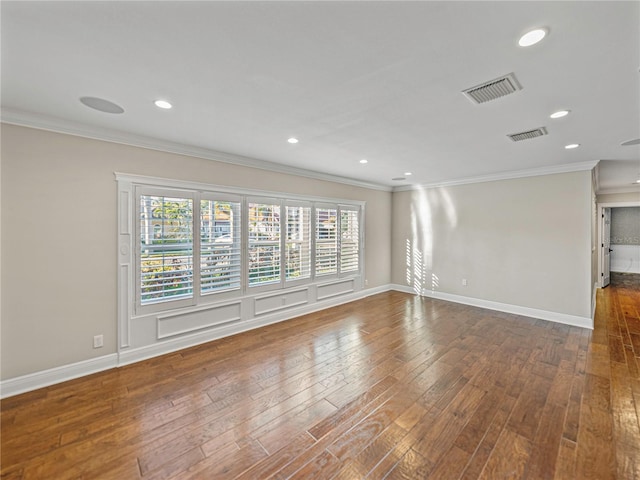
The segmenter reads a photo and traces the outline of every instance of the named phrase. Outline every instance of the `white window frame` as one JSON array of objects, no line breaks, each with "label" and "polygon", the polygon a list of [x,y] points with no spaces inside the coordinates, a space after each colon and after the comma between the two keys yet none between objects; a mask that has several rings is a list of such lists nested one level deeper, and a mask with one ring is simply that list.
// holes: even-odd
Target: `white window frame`
[{"label": "white window frame", "polygon": [[[313,223],[313,203],[306,201],[285,200],[283,203],[283,209],[284,213],[283,218],[285,222],[284,225],[285,229],[283,237],[284,276],[284,283],[286,287],[289,287],[311,283],[313,281],[314,269],[314,262]],[[286,264],[287,266],[287,243],[303,244],[308,240],[309,260],[309,272],[308,276],[297,278],[287,279]],[[287,207],[298,208],[304,208],[308,209],[308,222],[306,234],[308,238],[301,241],[297,241],[289,242],[288,237],[288,222]]]},{"label": "white window frame", "polygon": [[[362,218],[360,209],[351,205],[340,205],[338,213],[338,221],[340,225],[338,229],[340,234],[338,240],[338,276],[342,278],[358,274],[361,270],[362,254],[361,252],[362,248],[362,239],[363,235],[361,231],[361,220]],[[343,270],[342,259],[343,236],[342,233],[342,212],[355,212],[358,231],[357,252],[357,263],[358,267],[354,270]]]},{"label": "white window frame", "polygon": [[[176,312],[232,298],[239,299],[264,291],[293,288],[308,284],[322,284],[335,279],[359,276],[364,284],[364,220],[365,202],[261,191],[153,177],[116,173],[118,185],[118,315],[121,328],[121,347],[128,346],[127,319],[163,312]],[[193,203],[193,293],[191,297],[142,305],[140,299],[141,292],[140,279],[141,268],[140,255],[140,230],[139,195],[172,196],[191,199]],[[200,270],[200,200],[226,201],[240,203],[241,261],[240,287],[225,291],[201,293]],[[280,204],[280,281],[269,285],[249,287],[248,242],[248,204],[256,202]],[[286,280],[287,206],[310,207],[310,278]],[[336,210],[337,242],[336,258],[337,270],[336,274],[317,275],[315,265],[316,208],[328,208]],[[358,211],[359,244],[358,249],[358,270],[347,272],[340,272],[340,211],[345,208]]]},{"label": "white window frame", "polygon": [[[244,198],[238,195],[216,192],[203,192],[199,194],[198,209],[197,231],[198,245],[198,265],[201,265],[201,253],[202,243],[200,227],[201,205],[201,201],[212,201],[226,203],[226,202],[239,204],[238,218],[234,218],[234,223],[231,227],[239,230],[239,234],[237,237],[240,258],[238,270],[239,276],[239,284],[237,288],[231,288],[202,293],[201,276],[201,267],[197,267],[198,273],[198,284],[194,287],[196,292],[198,305],[213,301],[217,301],[222,299],[236,297],[244,292],[244,240],[245,224],[243,216],[244,206]],[[195,259],[194,261],[194,270],[195,268]]]},{"label": "white window frame", "polygon": [[136,314],[152,313],[177,308],[193,306],[197,302],[195,293],[199,280],[199,272],[196,276],[196,269],[194,264],[196,256],[196,233],[193,229],[193,219],[192,223],[192,292],[190,297],[174,299],[168,298],[155,302],[144,305],[142,302],[142,289],[140,281],[142,273],[142,264],[140,256],[141,245],[140,240],[142,234],[141,230],[139,204],[140,206],[140,199],[143,195],[150,196],[160,196],[164,197],[173,196],[192,200],[192,218],[195,218],[196,202],[196,192],[185,190],[178,190],[169,188],[142,186],[136,186],[134,190],[134,204],[133,208],[134,228],[135,235],[133,244],[135,261],[134,265],[135,279],[135,310]]},{"label": "white window frame", "polygon": [[[326,281],[339,278],[339,254],[340,250],[339,239],[340,234],[339,229],[339,223],[340,213],[339,204],[335,203],[327,203],[321,202],[315,204],[313,210],[313,260],[314,262],[312,267],[314,274],[314,278],[320,281]],[[335,210],[336,214],[335,219],[335,272],[323,273],[317,273],[318,234],[319,210]]]},{"label": "white window frame", "polygon": [[[247,236],[247,243],[244,258],[246,258],[245,269],[247,277],[246,287],[248,292],[253,293],[274,290],[282,288],[284,281],[283,258],[283,230],[282,226],[283,210],[283,203],[281,199],[270,197],[250,196],[246,198],[246,217],[245,221]],[[279,277],[277,281],[273,281],[262,283],[250,284],[250,267],[249,250],[251,247],[249,219],[249,204],[273,205],[279,207],[279,236],[277,242],[279,253],[278,267],[279,269]]]}]

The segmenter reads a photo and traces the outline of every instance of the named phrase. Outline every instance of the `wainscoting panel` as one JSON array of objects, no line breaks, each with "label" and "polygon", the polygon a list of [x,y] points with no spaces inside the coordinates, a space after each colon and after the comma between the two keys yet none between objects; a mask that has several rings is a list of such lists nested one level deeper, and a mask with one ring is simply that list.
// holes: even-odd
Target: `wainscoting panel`
[{"label": "wainscoting panel", "polygon": [[281,292],[274,294],[266,295],[254,298],[254,311],[255,315],[261,315],[308,303],[309,297],[309,290],[305,287],[304,289],[289,291],[285,293]]},{"label": "wainscoting panel", "polygon": [[317,286],[317,299],[318,301],[337,296],[345,294],[355,292],[355,279],[351,278],[349,279],[331,283],[321,284]]},{"label": "wainscoting panel", "polygon": [[222,324],[241,320],[241,300],[236,302],[208,307],[194,311],[160,315],[157,318],[157,338],[162,339],[215,326]]}]

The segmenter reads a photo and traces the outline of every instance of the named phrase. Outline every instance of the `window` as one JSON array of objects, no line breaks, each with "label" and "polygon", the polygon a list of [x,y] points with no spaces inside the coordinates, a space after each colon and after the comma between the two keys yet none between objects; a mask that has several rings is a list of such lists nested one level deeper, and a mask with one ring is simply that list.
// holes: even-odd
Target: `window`
[{"label": "window", "polygon": [[342,273],[358,271],[359,267],[359,244],[360,240],[359,233],[358,210],[350,209],[346,209],[343,207],[340,214],[341,222],[340,229],[341,233],[340,242],[340,272]]},{"label": "window", "polygon": [[249,271],[249,286],[264,285],[264,284],[280,282],[280,208],[280,204],[249,203],[248,209],[249,213],[249,234],[248,249]]},{"label": "window", "polygon": [[[252,196],[250,191],[243,193],[209,190],[206,185],[178,182],[162,185],[150,181],[138,183],[134,181],[143,177],[133,177],[119,185],[119,256],[123,272],[127,272],[128,298],[135,299],[132,311],[139,315],[215,302],[258,292],[297,286],[333,278],[355,276],[361,273],[361,203],[343,204],[299,198],[272,198]],[[129,241],[136,239],[129,258]]]},{"label": "window", "polygon": [[315,240],[316,244],[315,257],[315,267],[316,275],[327,275],[337,273],[338,258],[337,257],[338,238],[337,231],[337,209],[333,208],[328,208],[320,207],[316,209],[316,233]]},{"label": "window", "polygon": [[213,200],[206,199],[200,201],[200,286],[202,295],[240,288],[241,284],[241,227],[240,216],[241,206],[240,202]]},{"label": "window", "polygon": [[308,206],[302,206],[286,205],[286,212],[287,222],[286,249],[286,281],[289,282],[311,278],[311,249],[310,222],[311,208]]},{"label": "window", "polygon": [[193,224],[192,219],[193,199],[180,196],[148,195],[142,194],[139,198],[139,230],[140,234],[139,259],[140,304],[145,305],[172,300],[188,298],[192,296],[193,288]]}]

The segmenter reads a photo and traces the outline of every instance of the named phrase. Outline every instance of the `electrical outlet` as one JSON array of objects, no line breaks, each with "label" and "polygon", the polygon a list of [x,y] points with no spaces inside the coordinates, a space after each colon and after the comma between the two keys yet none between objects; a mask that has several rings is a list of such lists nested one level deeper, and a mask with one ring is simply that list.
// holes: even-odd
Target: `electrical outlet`
[{"label": "electrical outlet", "polygon": [[102,334],[98,335],[95,335],[93,338],[93,348],[99,348],[103,347],[104,343],[103,336]]},{"label": "electrical outlet", "polygon": [[369,282],[368,283],[368,279],[365,279],[365,286],[368,286]]},{"label": "electrical outlet", "polygon": [[467,286],[468,284],[467,279],[465,278],[462,279],[462,284],[463,286]]}]

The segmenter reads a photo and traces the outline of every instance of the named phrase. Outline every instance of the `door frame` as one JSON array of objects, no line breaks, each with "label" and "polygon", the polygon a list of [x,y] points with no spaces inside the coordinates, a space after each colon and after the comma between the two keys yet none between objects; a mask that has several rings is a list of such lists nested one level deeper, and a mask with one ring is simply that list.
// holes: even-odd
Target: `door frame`
[{"label": "door frame", "polygon": [[632,207],[636,207],[640,206],[640,202],[637,201],[633,202],[615,202],[597,203],[597,236],[598,264],[597,284],[599,288],[603,288],[603,262],[604,262],[602,246],[602,217],[604,208]]}]

